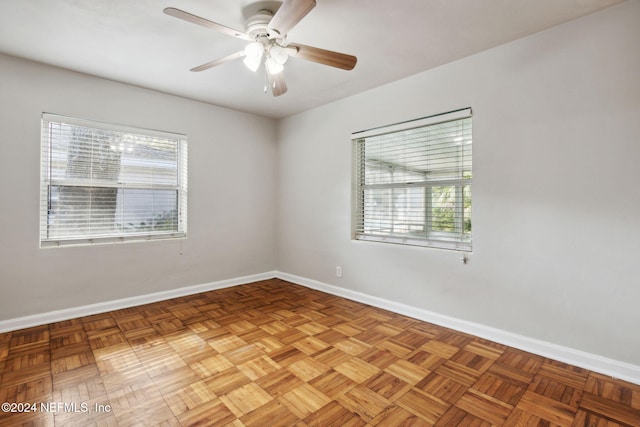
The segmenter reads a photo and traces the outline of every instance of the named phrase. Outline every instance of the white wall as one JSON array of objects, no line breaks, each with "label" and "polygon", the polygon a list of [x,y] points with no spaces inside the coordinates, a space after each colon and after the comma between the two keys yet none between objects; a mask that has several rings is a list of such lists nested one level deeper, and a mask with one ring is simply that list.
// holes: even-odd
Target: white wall
[{"label": "white wall", "polygon": [[[544,32],[281,121],[278,130],[278,269],[284,272],[626,362],[640,365],[640,313],[639,244],[640,180],[640,1],[631,1]],[[350,241],[350,132],[470,106],[474,110],[473,252],[467,265],[461,264],[457,252],[374,243]],[[342,266],[344,278],[335,278],[335,265]]]},{"label": "white wall", "polygon": [[[275,121],[114,82],[0,55],[0,222],[3,226],[0,242],[0,320],[57,310],[271,271],[275,270],[275,222],[276,158],[277,150]],[[39,234],[40,119],[42,112],[46,112],[187,134],[189,139],[189,193],[188,238],[183,241],[164,241],[47,249],[39,249]]]}]

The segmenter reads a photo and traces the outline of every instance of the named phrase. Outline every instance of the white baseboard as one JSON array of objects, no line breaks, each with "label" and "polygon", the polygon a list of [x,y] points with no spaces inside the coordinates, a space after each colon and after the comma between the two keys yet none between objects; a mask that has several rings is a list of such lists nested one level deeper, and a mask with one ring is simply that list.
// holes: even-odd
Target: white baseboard
[{"label": "white baseboard", "polygon": [[180,288],[99,303],[65,309],[0,321],[0,333],[12,331],[80,317],[161,301],[173,298],[195,294],[273,278],[275,277],[276,271],[262,273]]},{"label": "white baseboard", "polygon": [[510,332],[480,324],[451,317],[419,308],[339,287],[314,280],[278,271],[275,277],[313,289],[391,311],[396,313],[466,333],[538,355],[580,367],[609,376],[640,385],[640,366],[612,359]]},{"label": "white baseboard", "polygon": [[476,336],[549,358],[567,363],[640,385],[640,366],[627,363],[517,334],[480,324],[459,319],[382,298],[343,288],[306,278],[278,271],[271,271],[258,274],[240,277],[110,301],[0,321],[0,333],[101,313],[214,290],[270,279],[275,277],[313,289],[391,311],[400,314]]}]

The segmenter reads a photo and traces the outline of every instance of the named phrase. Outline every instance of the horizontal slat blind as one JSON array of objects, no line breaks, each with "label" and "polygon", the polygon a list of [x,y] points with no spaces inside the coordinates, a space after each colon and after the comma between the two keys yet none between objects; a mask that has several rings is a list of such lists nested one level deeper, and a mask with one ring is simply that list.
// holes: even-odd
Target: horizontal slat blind
[{"label": "horizontal slat blind", "polygon": [[469,108],[455,112],[353,134],[352,138],[354,166],[353,170],[354,196],[352,226],[354,239],[383,241],[464,250],[471,250],[471,193],[472,171],[472,126]]},{"label": "horizontal slat blind", "polygon": [[40,240],[43,247],[76,244],[177,237],[186,237],[187,220],[187,141],[184,135],[133,128],[43,113],[41,141],[42,171]]}]

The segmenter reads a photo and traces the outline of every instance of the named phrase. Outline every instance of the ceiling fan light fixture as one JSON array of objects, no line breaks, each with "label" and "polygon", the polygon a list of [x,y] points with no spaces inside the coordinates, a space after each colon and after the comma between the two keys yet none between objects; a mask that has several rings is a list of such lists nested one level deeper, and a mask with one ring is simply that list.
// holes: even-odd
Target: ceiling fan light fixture
[{"label": "ceiling fan light fixture", "polygon": [[246,57],[243,61],[243,62],[247,68],[253,72],[256,72],[259,67],[261,62],[259,59],[255,60],[254,58]]},{"label": "ceiling fan light fixture", "polygon": [[265,62],[265,66],[267,67],[269,73],[273,75],[277,74],[283,71],[284,66],[273,59],[275,58],[270,57],[268,58],[267,58]]},{"label": "ceiling fan light fixture", "polygon": [[288,54],[286,50],[282,47],[276,44],[273,44],[269,49],[269,56],[278,64],[282,65],[286,62],[288,58]]},{"label": "ceiling fan light fixture", "polygon": [[256,42],[248,44],[245,48],[245,57],[243,62],[251,71],[256,72],[259,67],[261,63],[264,52],[264,47],[262,43]]}]

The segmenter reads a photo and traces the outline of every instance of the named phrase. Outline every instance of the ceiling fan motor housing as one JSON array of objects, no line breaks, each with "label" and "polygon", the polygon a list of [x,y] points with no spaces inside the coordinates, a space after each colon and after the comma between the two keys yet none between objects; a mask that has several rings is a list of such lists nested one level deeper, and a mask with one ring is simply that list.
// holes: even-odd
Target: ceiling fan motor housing
[{"label": "ceiling fan motor housing", "polygon": [[255,40],[265,37],[269,36],[267,27],[274,15],[272,11],[266,9],[262,9],[252,16],[247,20],[246,29],[247,34]]}]

